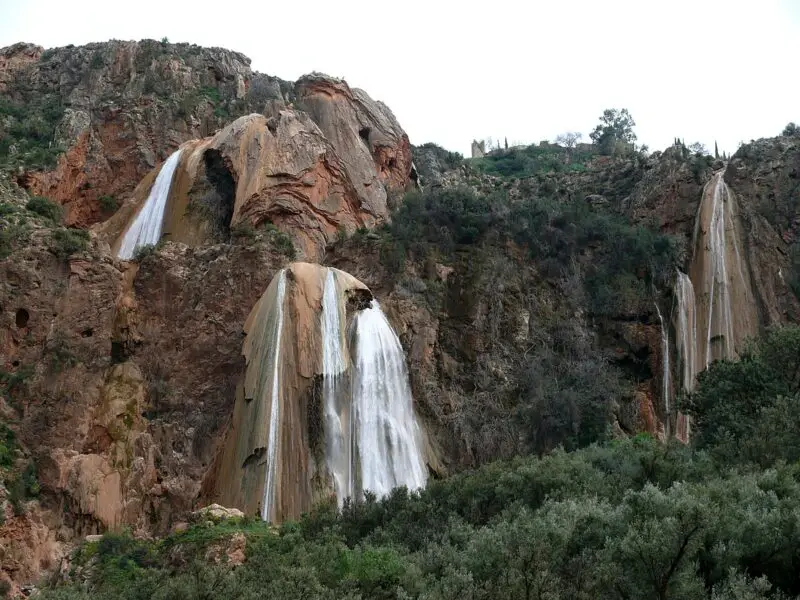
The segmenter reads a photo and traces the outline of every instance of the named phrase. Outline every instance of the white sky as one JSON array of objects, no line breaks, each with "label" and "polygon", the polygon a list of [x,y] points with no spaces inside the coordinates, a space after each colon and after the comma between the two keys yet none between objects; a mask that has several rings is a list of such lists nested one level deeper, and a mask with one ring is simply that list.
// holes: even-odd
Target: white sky
[{"label": "white sky", "polygon": [[666,148],[676,136],[706,144],[711,149],[716,138],[721,150],[734,151],[740,141],[777,135],[789,121],[800,122],[800,0],[544,0],[424,0],[364,1],[360,0],[216,1],[137,0],[121,3],[110,0],[0,0],[0,47],[22,40],[50,47],[116,39],[163,38],[237,50],[251,57],[253,69],[291,80],[314,70],[341,77],[389,105],[415,145],[430,141],[468,155],[470,140],[488,137],[526,143],[552,138],[567,130],[581,131],[586,138],[605,108],[628,108],[636,121],[639,140],[653,150]]}]

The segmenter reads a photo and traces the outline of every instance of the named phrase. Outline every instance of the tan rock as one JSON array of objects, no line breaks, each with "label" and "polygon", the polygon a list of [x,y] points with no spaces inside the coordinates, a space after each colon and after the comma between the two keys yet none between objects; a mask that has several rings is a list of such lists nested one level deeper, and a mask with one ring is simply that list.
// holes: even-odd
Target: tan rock
[{"label": "tan rock", "polygon": [[215,503],[193,512],[191,516],[194,521],[199,521],[206,520],[210,518],[214,520],[221,520],[235,518],[242,518],[245,516],[243,512],[236,508],[227,508]]}]

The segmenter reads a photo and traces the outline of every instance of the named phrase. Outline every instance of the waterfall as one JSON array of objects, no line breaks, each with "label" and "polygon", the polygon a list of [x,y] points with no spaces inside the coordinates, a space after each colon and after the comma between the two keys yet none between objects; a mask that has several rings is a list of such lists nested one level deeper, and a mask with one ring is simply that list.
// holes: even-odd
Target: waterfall
[{"label": "waterfall", "polygon": [[268,521],[272,519],[276,494],[277,466],[278,462],[277,449],[279,444],[280,392],[281,343],[283,335],[284,307],[284,302],[286,287],[286,270],[282,269],[279,274],[275,304],[276,315],[271,330],[267,332],[267,347],[272,347],[273,351],[269,356],[270,365],[265,365],[264,374],[271,377],[270,417],[267,442],[265,483],[261,511],[262,520]]},{"label": "waterfall", "polygon": [[737,226],[738,218],[735,196],[725,183],[723,171],[718,171],[707,184],[699,207],[695,229],[694,252],[690,273],[696,296],[695,314],[698,335],[696,365],[706,367],[715,360],[735,358],[745,338],[756,334],[758,326],[757,310],[749,281],[748,267],[739,250]]},{"label": "waterfall", "polygon": [[165,211],[174,173],[180,160],[181,149],[177,149],[163,164],[150,191],[147,199],[133,222],[123,236],[117,256],[125,261],[132,258],[137,248],[141,246],[157,244],[160,239]]},{"label": "waterfall", "polygon": [[349,404],[342,396],[342,376],[347,366],[342,342],[343,332],[342,306],[340,305],[334,269],[327,269],[324,285],[322,304],[321,323],[323,354],[322,362],[324,415],[326,438],[326,460],[328,469],[333,479],[334,488],[340,507],[344,498],[353,496],[352,466],[351,420],[349,413]]},{"label": "waterfall", "polygon": [[678,271],[676,286],[678,315],[677,324],[677,343],[679,360],[682,366],[682,387],[685,392],[691,392],[694,387],[695,378],[697,373],[697,337],[695,313],[695,299],[694,288],[690,279],[686,274]]},{"label": "waterfall", "polygon": [[404,352],[396,335],[366,285],[344,271],[297,261],[278,272],[251,311],[244,325],[245,338],[242,347],[246,368],[237,392],[230,429],[223,448],[215,460],[213,481],[208,484],[219,502],[276,523],[312,510],[314,503],[334,495],[341,507],[346,498],[360,498],[368,491],[382,496],[398,485],[414,489],[425,486],[427,470],[423,432],[416,422]]},{"label": "waterfall", "polygon": [[370,307],[357,313],[353,321],[354,353],[354,370],[352,386],[352,403],[357,459],[360,470],[359,488],[361,492],[369,490],[380,496],[386,494],[394,487],[404,485],[411,489],[423,487],[426,481],[426,473],[420,447],[419,432],[413,412],[411,393],[402,346],[377,302],[373,300]]},{"label": "waterfall", "polygon": [[[710,297],[708,308],[708,321],[706,343],[706,354],[705,363],[707,367],[712,362],[712,333],[715,325],[724,342],[724,357],[731,357],[733,353],[733,328],[732,313],[726,256],[727,252],[726,237],[726,207],[728,200],[728,189],[721,172],[716,177],[712,199],[712,206],[711,221],[708,236],[709,240],[711,263]],[[717,318],[717,323],[713,323],[715,314]]]},{"label": "waterfall", "polygon": [[662,344],[662,395],[665,405],[665,412],[667,416],[666,422],[669,423],[669,418],[671,409],[670,402],[671,382],[670,367],[669,344],[669,334],[668,330],[665,326],[663,318],[657,302],[655,305],[660,324]]},{"label": "waterfall", "polygon": [[[695,315],[695,294],[691,279],[685,274],[678,270],[676,285],[677,307],[677,341],[678,359],[681,366],[681,382],[684,393],[689,393],[693,391],[697,370],[697,327]],[[690,418],[682,413],[678,413],[676,425],[676,437],[686,443],[690,434]]]}]

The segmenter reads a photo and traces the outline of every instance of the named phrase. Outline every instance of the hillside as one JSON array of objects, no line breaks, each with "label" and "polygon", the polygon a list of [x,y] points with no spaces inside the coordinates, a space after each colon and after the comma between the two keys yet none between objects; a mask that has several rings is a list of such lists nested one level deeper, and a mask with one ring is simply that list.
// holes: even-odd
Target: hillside
[{"label": "hillside", "polygon": [[[228,50],[147,40],[51,49],[22,44],[0,50],[0,382],[2,580],[15,592],[45,576],[71,584],[63,597],[114,597],[164,586],[166,597],[250,597],[260,589],[319,597],[759,597],[767,582],[788,594],[800,594],[791,549],[796,541],[797,474],[796,432],[758,429],[751,413],[771,407],[773,425],[796,412],[793,382],[759,381],[742,389],[735,419],[715,411],[722,392],[703,397],[706,365],[718,359],[720,379],[741,382],[741,373],[723,371],[748,356],[750,341],[799,319],[800,138],[795,131],[745,144],[726,163],[677,144],[661,152],[583,144],[574,149],[547,143],[465,159],[431,144],[413,146],[387,106],[343,81],[312,73],[293,83],[251,71],[248,58]],[[403,347],[406,363],[393,375],[409,384],[386,404],[408,402],[429,484],[418,496],[397,492],[384,501],[347,504],[341,516],[334,513],[327,383],[330,372],[322,359],[325,281],[338,268],[337,327],[345,388],[360,379],[354,323],[375,298]],[[721,499],[741,487],[775,512],[753,518],[757,529],[774,518],[785,526],[774,550],[758,546],[717,556],[749,533],[712,515],[746,513],[751,496]],[[156,238],[122,257],[121,245],[151,201],[170,156],[174,168],[165,184]],[[673,569],[624,568],[682,531],[657,529],[674,517],[692,532]],[[275,435],[278,442],[279,530],[255,522]],[[223,498],[235,498],[246,519],[207,526],[192,513]],[[221,562],[217,542],[233,535],[247,561],[235,571],[189,565]],[[784,450],[750,448],[746,456],[731,458],[743,440],[771,434],[783,440]],[[575,474],[546,485],[529,473],[543,469]],[[278,322],[277,346],[253,339]],[[592,562],[585,581],[570,581],[566,573]],[[259,575],[258,565],[275,563],[280,575]],[[82,547],[87,535],[116,534]],[[773,354],[792,353],[788,337]],[[267,293],[284,276],[287,291]],[[306,262],[324,265],[312,277]],[[227,493],[242,481],[243,496]],[[190,584],[209,589],[178,592]]]}]

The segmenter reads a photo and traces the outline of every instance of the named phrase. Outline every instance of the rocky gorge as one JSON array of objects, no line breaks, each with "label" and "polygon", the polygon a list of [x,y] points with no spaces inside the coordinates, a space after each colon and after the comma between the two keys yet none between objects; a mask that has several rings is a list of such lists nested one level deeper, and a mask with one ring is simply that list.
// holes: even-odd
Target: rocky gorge
[{"label": "rocky gorge", "polygon": [[[183,524],[192,512],[215,501],[257,514],[261,471],[238,491],[229,465],[263,447],[266,422],[254,422],[253,444],[239,449],[230,437],[254,393],[247,338],[259,300],[282,269],[300,273],[317,263],[346,274],[346,293],[363,301],[342,311],[347,321],[374,296],[403,345],[414,412],[420,425],[426,477],[436,479],[501,458],[585,444],[604,434],[623,437],[645,431],[664,440],[681,430],[675,404],[688,359],[681,339],[678,269],[692,280],[697,314],[719,319],[707,280],[734,281],[718,273],[719,255],[741,284],[731,283],[732,314],[747,314],[746,325],[729,318],[736,333],[703,333],[701,348],[728,345],[732,357],[748,337],[771,325],[799,321],[800,304],[793,288],[800,185],[800,137],[786,135],[745,144],[725,164],[677,145],[652,155],[590,156],[577,169],[547,169],[522,177],[503,176],[430,146],[413,147],[388,107],[340,80],[313,73],[293,83],[251,71],[248,59],[236,52],[149,40],[52,49],[23,44],[0,50],[0,147],[3,236],[0,284],[1,423],[13,450],[0,492],[0,577],[17,588],[58,570],[69,550],[86,536],[126,528],[141,536],[161,535]],[[119,243],[146,201],[163,162],[182,149],[168,192],[161,242],[119,259]],[[305,356],[283,375],[294,426],[312,439],[323,367]],[[319,335],[309,325],[322,309],[322,275],[298,275],[291,302],[298,348],[319,350]],[[285,516],[297,516],[333,486],[310,480],[287,484]],[[282,476],[325,463],[306,440]],[[64,213],[55,219],[29,209],[31,197],[46,197]],[[715,231],[728,237],[713,243],[704,238]],[[722,203],[731,211],[713,221]],[[711,330],[700,316],[695,328]],[[619,254],[636,258],[621,266]]]}]

